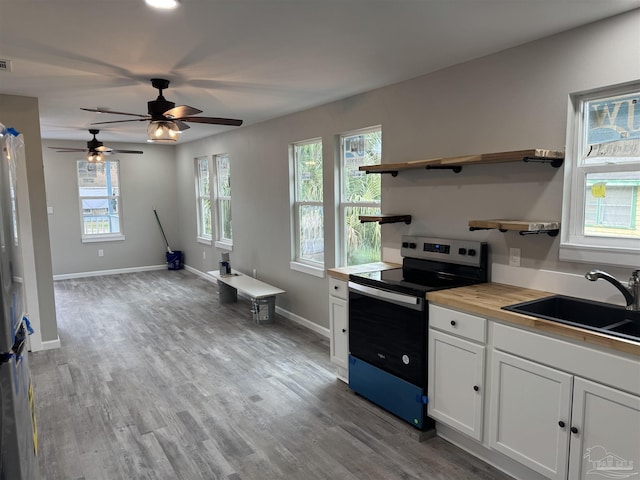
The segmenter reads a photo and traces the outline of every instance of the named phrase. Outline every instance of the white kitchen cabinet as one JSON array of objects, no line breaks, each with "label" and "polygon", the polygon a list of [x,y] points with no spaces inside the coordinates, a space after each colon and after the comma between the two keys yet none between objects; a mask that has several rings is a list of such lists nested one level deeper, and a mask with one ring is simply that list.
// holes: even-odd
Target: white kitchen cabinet
[{"label": "white kitchen cabinet", "polygon": [[330,294],[329,298],[330,328],[330,359],[337,367],[337,377],[348,383],[348,282],[330,277]]},{"label": "white kitchen cabinet", "polygon": [[640,466],[640,397],[508,354],[496,350],[493,354],[490,446],[551,479],[587,480],[595,476],[620,475],[608,478],[628,478],[621,475],[638,475]]},{"label": "white kitchen cabinet", "polygon": [[491,420],[489,443],[491,447],[551,479],[565,479],[567,474],[567,462],[571,416],[571,394],[573,379],[572,375],[502,352],[494,351],[492,361],[492,376],[490,410]]},{"label": "white kitchen cabinet", "polygon": [[[491,318],[485,319],[474,314],[436,304],[432,299],[429,305],[429,396],[428,413],[438,421],[438,434],[518,478],[536,479],[591,480],[598,478],[640,478],[640,360],[638,356],[550,334]],[[476,417],[478,406],[472,402],[466,385],[478,382],[480,395],[474,400],[485,404]],[[480,420],[480,430],[475,429],[476,419]],[[482,364],[485,371],[475,371]]]},{"label": "white kitchen cabinet", "polygon": [[586,480],[596,478],[638,478],[640,474],[640,397],[630,394],[580,378],[575,378],[574,385],[569,466],[569,480]]},{"label": "white kitchen cabinet", "polygon": [[477,344],[431,328],[429,334],[428,367],[428,415],[445,424],[481,442],[482,436],[484,385],[484,369],[485,347]]}]

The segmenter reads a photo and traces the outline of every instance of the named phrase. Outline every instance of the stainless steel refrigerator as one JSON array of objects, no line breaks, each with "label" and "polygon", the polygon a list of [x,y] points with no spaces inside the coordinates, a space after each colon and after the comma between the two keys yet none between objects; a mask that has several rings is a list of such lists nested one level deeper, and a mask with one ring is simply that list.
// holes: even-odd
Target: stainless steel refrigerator
[{"label": "stainless steel refrigerator", "polygon": [[0,125],[0,146],[1,150],[0,175],[0,480],[35,480],[39,478],[37,456],[37,434],[34,410],[33,395],[28,359],[28,321],[25,315],[23,283],[22,278],[22,259],[18,226],[17,183],[17,166],[25,161],[23,137],[14,130]]}]

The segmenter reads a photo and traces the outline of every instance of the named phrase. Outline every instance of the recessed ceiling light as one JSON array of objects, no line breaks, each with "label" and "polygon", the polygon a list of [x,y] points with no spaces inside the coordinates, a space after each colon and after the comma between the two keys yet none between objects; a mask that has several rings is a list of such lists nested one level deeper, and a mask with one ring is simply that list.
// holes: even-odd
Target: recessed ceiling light
[{"label": "recessed ceiling light", "polygon": [[168,10],[177,8],[179,5],[179,0],[144,0],[148,5],[154,8],[160,9],[164,9]]}]

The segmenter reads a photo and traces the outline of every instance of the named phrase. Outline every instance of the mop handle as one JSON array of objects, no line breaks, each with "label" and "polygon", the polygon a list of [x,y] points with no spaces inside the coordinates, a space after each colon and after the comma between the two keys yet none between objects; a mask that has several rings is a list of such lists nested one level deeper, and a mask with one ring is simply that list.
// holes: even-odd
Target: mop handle
[{"label": "mop handle", "polygon": [[164,231],[157,213],[156,209],[154,208],[153,210],[157,221],[159,226],[166,245],[167,249],[169,253],[173,253],[169,245]]}]

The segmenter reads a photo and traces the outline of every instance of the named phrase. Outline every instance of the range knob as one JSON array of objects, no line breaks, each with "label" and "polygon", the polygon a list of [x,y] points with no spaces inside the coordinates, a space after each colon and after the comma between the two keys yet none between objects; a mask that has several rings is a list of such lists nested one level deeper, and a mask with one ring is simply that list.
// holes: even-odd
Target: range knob
[{"label": "range knob", "polygon": [[402,242],[402,248],[407,248],[409,247],[409,243],[407,242]]},{"label": "range knob", "polygon": [[414,249],[417,247],[416,243],[412,242],[409,244],[409,248]]},{"label": "range knob", "polygon": [[467,252],[469,256],[475,256],[476,254],[476,250],[474,249],[469,249],[468,252]]},{"label": "range knob", "polygon": [[466,255],[467,251],[465,248],[459,248],[458,250],[458,254],[461,255]]}]

